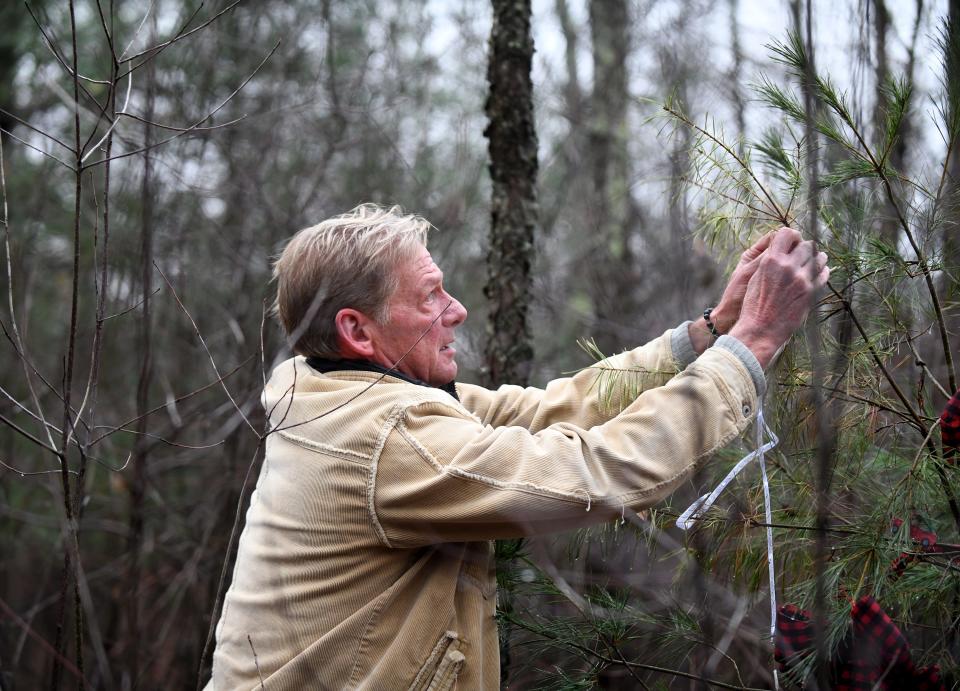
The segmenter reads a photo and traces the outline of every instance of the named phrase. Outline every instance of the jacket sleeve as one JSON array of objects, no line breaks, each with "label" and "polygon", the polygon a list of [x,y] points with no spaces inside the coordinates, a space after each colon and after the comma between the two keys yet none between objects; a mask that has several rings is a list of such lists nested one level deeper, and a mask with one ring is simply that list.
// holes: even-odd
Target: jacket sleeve
[{"label": "jacket sleeve", "polygon": [[538,432],[555,423],[566,422],[579,427],[588,428],[604,423],[623,410],[640,394],[649,389],[662,386],[688,364],[673,355],[678,339],[674,335],[674,329],[638,348],[606,359],[582,370],[572,377],[553,380],[544,389],[504,385],[494,391],[468,384],[457,384],[457,392],[464,406],[480,418],[483,423],[496,427],[504,425],[521,426],[532,432]]},{"label": "jacket sleeve", "polygon": [[554,423],[533,433],[522,426],[492,426],[470,416],[452,402],[423,401],[402,409],[372,468],[367,500],[377,533],[385,546],[410,547],[446,542],[492,539],[549,533],[604,520],[621,513],[624,506],[637,510],[655,504],[688,476],[698,463],[739,435],[749,423],[757,406],[757,390],[745,365],[732,352],[714,346],[666,385],[646,390],[619,414],[600,425],[587,427],[568,422]]}]

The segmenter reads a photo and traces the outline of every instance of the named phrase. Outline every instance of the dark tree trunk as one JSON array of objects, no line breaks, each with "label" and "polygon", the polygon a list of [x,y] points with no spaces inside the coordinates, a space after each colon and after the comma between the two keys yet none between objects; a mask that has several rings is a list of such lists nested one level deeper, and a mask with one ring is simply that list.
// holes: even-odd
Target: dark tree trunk
[{"label": "dark tree trunk", "polygon": [[494,386],[504,383],[527,384],[531,370],[532,350],[528,319],[531,290],[531,265],[534,253],[534,232],[538,216],[536,191],[537,163],[537,140],[534,124],[531,71],[534,48],[530,27],[531,11],[530,0],[493,0],[494,18],[491,31],[488,76],[490,89],[485,108],[489,122],[484,134],[489,139],[490,171],[492,186],[490,246],[487,259],[488,277],[484,291],[490,305],[486,352],[487,383]]},{"label": "dark tree trunk", "polygon": [[[536,136],[533,111],[531,70],[534,47],[531,32],[531,0],[493,0],[494,19],[491,30],[488,75],[490,89],[485,106],[488,122],[484,135],[489,139],[490,171],[492,184],[490,245],[487,260],[488,277],[484,292],[490,307],[486,351],[486,382],[493,386],[508,383],[527,385],[532,365],[532,349],[528,318],[531,290],[531,266],[534,253],[534,232],[538,218],[536,182],[538,168]],[[501,684],[506,685],[510,668],[510,626],[504,623],[500,632]],[[499,569],[512,570],[512,558],[520,544],[515,541],[499,541],[496,552]],[[499,610],[508,614],[512,611],[512,597],[510,591],[500,592]]]}]

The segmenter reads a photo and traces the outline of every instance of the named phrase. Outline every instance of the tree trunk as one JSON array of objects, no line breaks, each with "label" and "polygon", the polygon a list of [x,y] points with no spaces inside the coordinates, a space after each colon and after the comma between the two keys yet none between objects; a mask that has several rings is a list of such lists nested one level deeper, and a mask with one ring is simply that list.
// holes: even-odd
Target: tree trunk
[{"label": "tree trunk", "polygon": [[534,253],[534,232],[538,215],[536,195],[537,157],[537,140],[534,124],[531,71],[534,49],[530,26],[531,11],[530,0],[493,0],[494,19],[491,31],[488,76],[490,89],[485,108],[489,123],[483,134],[489,139],[490,171],[492,184],[490,246],[487,259],[488,277],[484,293],[490,304],[486,352],[487,384],[495,386],[506,382],[524,385],[528,382],[532,361],[532,350],[528,321],[531,286],[531,265]]},{"label": "tree trunk", "polygon": [[[152,351],[151,287],[153,274],[154,199],[155,189],[152,166],[153,151],[147,151],[145,155],[140,194],[141,212],[141,272],[142,304],[138,333],[140,365],[136,395],[137,434],[132,461],[132,476],[130,486],[129,547],[129,564],[127,594],[129,598],[127,615],[129,647],[126,656],[126,675],[135,687],[140,676],[141,642],[141,567],[143,556],[143,539],[145,523],[145,495],[148,478],[148,404],[153,372]],[[146,88],[145,119],[150,120],[154,118],[156,76],[155,60],[146,65]],[[144,125],[144,145],[152,145],[152,126]],[[154,12],[151,23],[151,43],[156,43],[157,19]]]},{"label": "tree trunk", "polygon": [[[875,39],[875,95],[874,118],[874,137],[875,145],[879,151],[885,141],[887,112],[889,107],[889,95],[886,88],[890,75],[887,41],[890,22],[890,17],[885,0],[873,0],[873,20]],[[884,210],[879,231],[880,239],[889,246],[896,248],[899,228],[892,205],[888,201],[884,203]],[[894,168],[898,168],[903,159],[895,160],[896,151],[891,151],[890,162]],[[887,290],[892,281],[888,281],[883,284],[883,290]],[[902,154],[902,147],[895,147]]]},{"label": "tree trunk", "polygon": [[[489,92],[485,108],[489,123],[483,134],[489,139],[490,171],[492,183],[490,244],[487,259],[487,283],[483,291],[490,304],[486,350],[486,382],[492,386],[508,383],[527,385],[532,364],[532,349],[528,318],[531,290],[531,267],[534,251],[534,231],[538,218],[536,191],[537,145],[533,111],[531,70],[534,47],[530,28],[531,0],[494,0],[488,70]],[[510,668],[510,626],[504,623],[500,632],[501,684],[506,685]],[[511,570],[513,557],[519,548],[518,541],[499,541],[496,552],[498,569]],[[508,614],[512,611],[512,596],[508,590],[499,593],[499,609]]]},{"label": "tree trunk", "polygon": [[[951,346],[952,352],[957,352],[960,347],[957,340],[960,336],[960,310],[958,306],[957,277],[960,270],[960,220],[955,206],[960,195],[960,139],[957,135],[960,131],[960,0],[950,0],[946,36],[946,53],[945,57],[948,113],[949,123],[957,123],[950,133],[952,141],[947,166],[948,185],[947,192],[947,218],[942,227],[943,237],[943,278],[944,316],[947,328],[953,339]],[[935,352],[937,356],[931,364],[932,371],[941,381],[946,382],[949,376],[945,353]]]},{"label": "tree trunk", "polygon": [[742,143],[738,150],[743,151],[743,141],[746,137],[746,130],[745,111],[746,107],[741,88],[743,69],[743,53],[741,43],[738,16],[739,0],[728,0],[730,25],[732,64],[730,78],[731,89],[730,94],[737,124],[737,131]]},{"label": "tree trunk", "polygon": [[593,335],[600,349],[605,352],[622,349],[630,340],[625,330],[635,315],[632,298],[635,289],[634,260],[631,249],[630,230],[637,217],[630,192],[627,120],[628,92],[626,62],[629,50],[628,7],[625,0],[593,0],[589,6],[594,75],[590,107],[589,139],[590,191],[587,231],[593,234],[589,256],[591,294],[596,322]]}]

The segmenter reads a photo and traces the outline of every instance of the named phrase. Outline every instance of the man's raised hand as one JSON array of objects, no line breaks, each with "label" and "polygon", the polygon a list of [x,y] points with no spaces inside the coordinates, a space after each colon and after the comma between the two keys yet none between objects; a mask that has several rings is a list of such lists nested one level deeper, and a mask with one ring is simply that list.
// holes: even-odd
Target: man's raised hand
[{"label": "man's raised hand", "polygon": [[720,333],[728,333],[739,318],[744,297],[746,293],[748,284],[756,271],[760,259],[776,235],[776,231],[771,231],[761,238],[744,252],[735,268],[718,304],[712,311],[711,318]]},{"label": "man's raised hand", "polygon": [[811,309],[816,292],[826,284],[830,274],[825,253],[819,252],[815,255],[812,241],[804,241],[798,231],[788,228],[780,228],[772,237],[766,250],[755,260],[756,264],[743,297],[739,319],[729,333],[750,348],[764,369],[781,345],[785,343],[801,325]]}]

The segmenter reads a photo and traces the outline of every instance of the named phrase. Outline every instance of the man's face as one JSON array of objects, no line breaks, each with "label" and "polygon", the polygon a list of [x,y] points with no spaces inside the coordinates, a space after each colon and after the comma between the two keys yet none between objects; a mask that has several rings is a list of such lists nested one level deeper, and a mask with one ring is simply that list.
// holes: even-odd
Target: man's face
[{"label": "man's face", "polygon": [[426,247],[420,246],[411,261],[404,262],[397,268],[398,286],[389,303],[389,319],[385,325],[375,327],[374,360],[387,366],[395,366],[401,373],[435,386],[441,386],[454,380],[457,374],[456,351],[453,346],[455,328],[464,322],[468,311],[443,289],[443,274],[436,265]]}]

